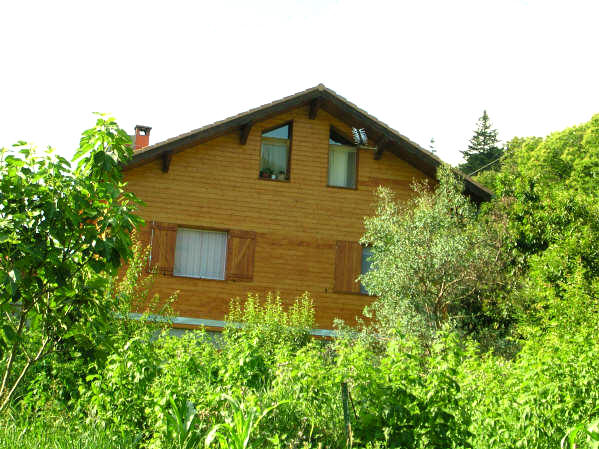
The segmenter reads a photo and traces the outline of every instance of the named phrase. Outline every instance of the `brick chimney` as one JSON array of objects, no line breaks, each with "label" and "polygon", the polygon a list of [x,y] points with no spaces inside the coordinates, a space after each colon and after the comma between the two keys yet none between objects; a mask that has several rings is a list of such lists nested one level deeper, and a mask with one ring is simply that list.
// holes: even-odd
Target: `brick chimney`
[{"label": "brick chimney", "polygon": [[150,132],[152,128],[148,126],[137,125],[135,126],[134,147],[134,151],[141,149],[149,145],[149,140]]}]

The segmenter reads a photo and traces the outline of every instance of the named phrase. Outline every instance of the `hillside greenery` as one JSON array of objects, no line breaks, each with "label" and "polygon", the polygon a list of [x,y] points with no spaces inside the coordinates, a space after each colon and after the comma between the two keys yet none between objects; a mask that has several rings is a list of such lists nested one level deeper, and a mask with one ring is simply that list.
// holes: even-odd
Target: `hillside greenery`
[{"label": "hillside greenery", "polygon": [[[497,193],[491,203],[473,206],[462,194],[463,184],[447,166],[439,171],[439,187],[417,184],[410,203],[397,202],[389,191],[381,190],[376,215],[366,218],[363,242],[372,246],[372,271],[360,280],[378,297],[365,313],[371,318],[354,328],[341,322],[333,339],[313,339],[314,309],[308,292],[298,299],[251,295],[232,300],[225,330],[217,336],[202,329],[172,337],[168,323],[170,299],[150,297],[153,274],[146,273],[147,249],[129,241],[129,232],[139,220],[134,216],[135,197],[123,197],[119,178],[103,178],[97,167],[71,170],[65,160],[47,172],[50,161],[26,172],[28,153],[2,158],[2,198],[12,198],[0,208],[3,328],[0,364],[8,385],[15,385],[1,416],[0,447],[111,448],[517,448],[599,447],[599,385],[599,115],[587,123],[541,138],[512,139],[500,166],[480,176]],[[67,250],[67,239],[49,238],[38,255],[30,248],[42,229],[52,229],[53,221],[37,214],[14,216],[27,185],[36,183],[31,198],[44,195],[66,201],[67,224],[56,219],[80,241],[110,241],[106,236],[123,239],[91,258],[66,284],[60,266],[44,255]],[[116,167],[121,161],[118,150],[120,132],[111,120],[108,129],[101,121],[82,142],[112,142],[87,146],[81,153],[94,160],[96,152],[112,153],[105,167]],[[81,214],[68,202],[82,190],[62,189],[62,185],[78,186],[97,175],[112,187],[108,200],[101,196]],[[8,330],[29,303],[37,317],[16,336]],[[31,349],[47,340],[53,349],[31,364]],[[45,258],[44,270],[23,270],[25,257]],[[129,264],[117,277],[116,254]],[[131,310],[146,312],[142,321],[128,318]],[[126,206],[125,218],[109,215]],[[168,318],[158,323],[150,319],[158,313]],[[43,290],[44,281],[61,288]],[[102,228],[104,219],[117,228]]]}]

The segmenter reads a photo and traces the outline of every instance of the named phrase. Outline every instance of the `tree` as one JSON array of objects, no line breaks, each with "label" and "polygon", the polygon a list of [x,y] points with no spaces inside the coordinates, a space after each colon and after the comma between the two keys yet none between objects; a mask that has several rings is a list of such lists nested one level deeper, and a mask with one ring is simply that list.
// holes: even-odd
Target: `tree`
[{"label": "tree", "polygon": [[529,320],[534,323],[543,308],[553,301],[564,301],[567,286],[579,282],[589,290],[599,283],[599,115],[595,115],[590,121],[577,126],[553,133],[546,137],[515,138],[508,144],[509,152],[496,179],[495,187],[498,197],[508,204],[509,231],[514,253],[522,267],[527,273],[525,287],[515,302],[522,310],[522,314]]},{"label": "tree", "polygon": [[488,168],[493,168],[491,163],[498,160],[504,154],[504,149],[499,146],[497,135],[497,130],[493,129],[486,110],[484,110],[482,115],[477,122],[477,128],[473,136],[470,140],[467,150],[460,152],[464,155],[465,162],[459,166],[460,170],[469,175],[485,170]]},{"label": "tree", "polygon": [[370,293],[378,297],[368,312],[376,318],[380,333],[387,334],[396,329],[416,336],[428,343],[444,325],[448,324],[467,332],[474,331],[488,320],[483,309],[495,299],[495,293],[503,284],[503,268],[506,262],[503,239],[505,232],[501,220],[486,221],[478,218],[477,208],[462,192],[464,185],[446,165],[438,171],[439,185],[433,192],[427,184],[414,184],[415,197],[406,203],[396,203],[390,191],[382,188],[377,192],[380,198],[376,215],[365,220],[366,232],[361,242],[372,246],[371,270],[360,279]]},{"label": "tree", "polygon": [[124,191],[120,165],[131,157],[131,142],[126,132],[118,127],[114,119],[100,116],[94,127],[84,132],[72,162],[79,161],[73,169],[65,158],[55,155],[51,149],[40,155],[32,147],[20,141],[12,150],[1,148],[0,153],[0,366],[0,412],[8,405],[18,385],[31,367],[84,332],[89,321],[114,318],[105,316],[111,310],[103,300],[110,279],[131,255],[131,232],[143,221],[133,213],[139,202],[134,195]]}]

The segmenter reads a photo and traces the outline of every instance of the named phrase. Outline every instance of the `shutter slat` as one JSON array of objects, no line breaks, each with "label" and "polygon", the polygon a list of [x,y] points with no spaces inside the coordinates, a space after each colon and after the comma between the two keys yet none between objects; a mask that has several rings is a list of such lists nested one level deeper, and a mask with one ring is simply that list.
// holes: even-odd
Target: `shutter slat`
[{"label": "shutter slat", "polygon": [[244,281],[251,281],[253,278],[255,249],[256,241],[256,233],[249,231],[234,231],[229,231],[228,237],[227,248],[226,275],[227,280]]},{"label": "shutter slat", "polygon": [[334,291],[342,293],[360,293],[360,284],[354,280],[361,274],[362,247],[358,242],[344,241],[336,241],[336,247],[335,270],[335,280]]},{"label": "shutter slat", "polygon": [[152,222],[152,228],[153,232],[151,244],[151,267],[156,269],[158,274],[168,275],[172,275],[174,266],[177,228],[176,224],[157,222]]}]

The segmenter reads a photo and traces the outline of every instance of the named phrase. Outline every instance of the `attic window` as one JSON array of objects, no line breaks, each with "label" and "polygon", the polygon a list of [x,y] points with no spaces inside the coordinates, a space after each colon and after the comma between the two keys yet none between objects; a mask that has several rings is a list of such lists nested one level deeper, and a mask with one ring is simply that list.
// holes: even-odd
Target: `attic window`
[{"label": "attic window", "polygon": [[276,180],[289,180],[289,163],[291,132],[291,123],[289,123],[274,129],[266,130],[262,133],[260,172],[260,178]]},{"label": "attic window", "polygon": [[352,144],[350,140],[345,138],[333,128],[331,128],[329,139],[329,158],[328,185],[333,187],[356,188],[357,160],[357,148]]},{"label": "attic window", "polygon": [[350,146],[355,145],[350,140],[346,138],[341,134],[334,128],[330,128],[329,144],[332,145],[343,145]]}]

